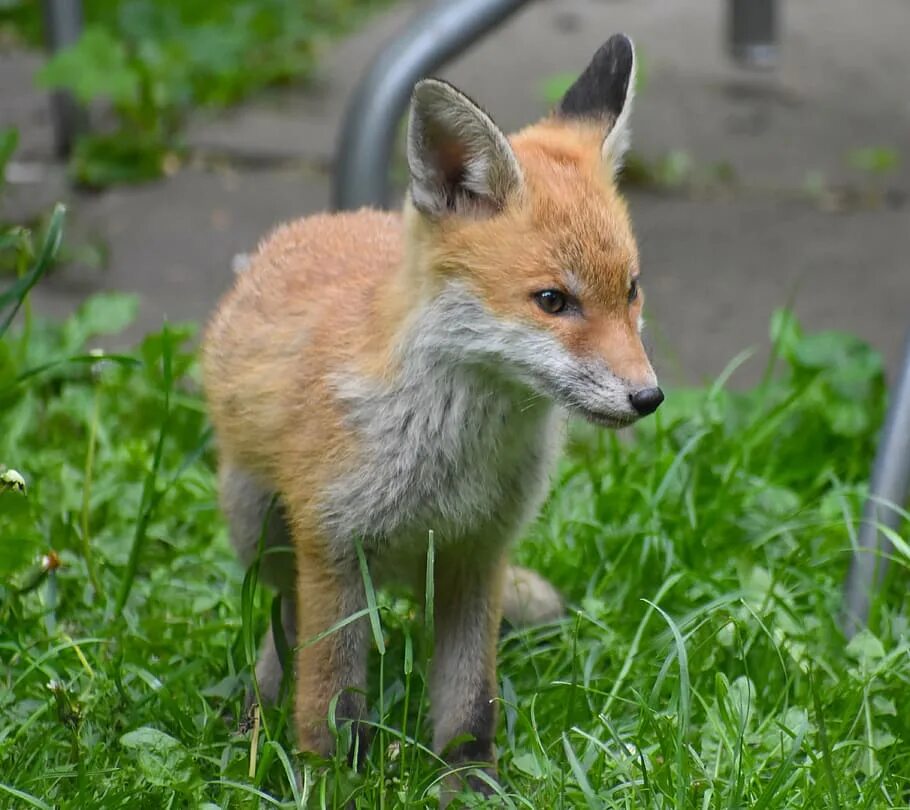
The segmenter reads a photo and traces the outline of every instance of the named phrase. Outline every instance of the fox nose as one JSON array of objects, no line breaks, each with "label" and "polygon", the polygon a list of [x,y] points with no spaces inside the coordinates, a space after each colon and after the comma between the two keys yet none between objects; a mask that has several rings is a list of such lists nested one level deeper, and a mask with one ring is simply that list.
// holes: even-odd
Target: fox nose
[{"label": "fox nose", "polygon": [[662,391],[659,387],[652,387],[639,390],[632,393],[628,396],[634,409],[639,415],[644,416],[653,413],[660,405],[664,399],[664,395]]}]

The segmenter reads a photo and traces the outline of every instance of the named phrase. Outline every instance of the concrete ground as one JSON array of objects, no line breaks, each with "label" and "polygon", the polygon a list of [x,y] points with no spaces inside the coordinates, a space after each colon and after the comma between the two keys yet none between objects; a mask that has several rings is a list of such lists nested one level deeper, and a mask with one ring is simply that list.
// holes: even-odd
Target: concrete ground
[{"label": "concrete ground", "polygon": [[[910,6],[903,0],[859,4],[845,0],[790,0],[782,3],[781,67],[774,73],[758,76],[738,69],[726,57],[721,0],[552,0],[533,4],[441,73],[486,106],[504,128],[517,128],[546,112],[542,83],[556,73],[579,72],[599,44],[612,32],[623,29],[635,39],[646,70],[633,118],[633,148],[652,164],[674,151],[691,167],[690,181],[673,188],[630,188],[630,204],[640,239],[656,365],[670,381],[697,381],[715,376],[742,348],[765,345],[770,312],[791,299],[808,329],[837,328],[856,332],[881,350],[894,370],[910,318],[910,99],[908,95]],[[168,320],[203,319],[231,280],[230,257],[251,247],[275,223],[327,207],[338,126],[349,94],[371,56],[420,4],[405,2],[367,24],[359,33],[326,52],[321,75],[315,86],[265,93],[238,108],[215,116],[196,116],[186,135],[197,159],[170,178],[151,185],[80,196],[67,189],[61,167],[53,163],[46,99],[32,88],[31,75],[41,59],[18,51],[0,55],[0,121],[20,126],[23,142],[0,217],[27,218],[61,196],[71,201],[70,227],[79,240],[99,246],[104,263],[74,261],[41,284],[34,297],[39,310],[62,315],[95,289],[129,290],[141,294],[141,316],[131,338]],[[870,146],[895,151],[901,160],[896,170],[879,175],[851,167],[851,153]],[[736,375],[740,385],[755,379],[762,369],[760,356]],[[707,183],[723,165],[726,183]]]}]

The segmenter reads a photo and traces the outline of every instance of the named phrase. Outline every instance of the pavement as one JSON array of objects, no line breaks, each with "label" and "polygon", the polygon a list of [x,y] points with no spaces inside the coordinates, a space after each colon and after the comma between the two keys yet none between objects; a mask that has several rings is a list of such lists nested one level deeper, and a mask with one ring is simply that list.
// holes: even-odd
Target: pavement
[{"label": "pavement", "polygon": [[[726,55],[723,3],[692,0],[538,0],[440,73],[483,104],[505,129],[515,129],[547,112],[543,83],[556,74],[579,71],[607,35],[622,29],[635,39],[645,74],[633,116],[633,148],[649,166],[676,165],[664,184],[629,187],[630,204],[641,246],[651,339],[658,369],[671,382],[698,382],[715,377],[740,350],[756,346],[759,352],[733,378],[741,386],[759,378],[771,311],[790,301],[807,329],[843,329],[857,333],[884,353],[890,372],[897,368],[910,314],[910,98],[905,81],[910,72],[910,6],[906,1],[794,0],[782,4],[780,65],[774,72],[757,74],[736,67]],[[172,176],[151,185],[81,195],[68,188],[62,166],[54,162],[47,99],[31,82],[41,56],[17,50],[0,52],[0,125],[16,124],[22,133],[22,146],[0,209],[0,218],[28,220],[58,198],[69,201],[72,240],[88,247],[39,285],[34,300],[39,313],[66,315],[91,291],[117,289],[140,294],[140,320],[125,338],[130,341],[167,320],[204,319],[231,281],[231,257],[249,249],[276,223],[328,207],[337,132],[349,95],[375,51],[423,4],[403,1],[325,51],[318,79],[308,86],[265,92],[231,111],[193,116],[185,135],[194,158]],[[856,150],[873,148],[899,157],[897,168],[879,173],[853,167]]]}]

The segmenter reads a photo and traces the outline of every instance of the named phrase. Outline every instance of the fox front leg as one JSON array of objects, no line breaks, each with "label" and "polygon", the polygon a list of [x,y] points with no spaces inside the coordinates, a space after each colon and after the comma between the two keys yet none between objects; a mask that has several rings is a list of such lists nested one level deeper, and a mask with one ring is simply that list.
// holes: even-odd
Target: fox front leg
[{"label": "fox front leg", "polygon": [[[503,577],[505,570],[504,555],[499,552],[491,554],[460,548],[440,552],[436,561],[434,610],[435,618],[435,640],[431,676],[431,696],[434,725],[434,749],[454,768],[478,762],[488,774],[495,777],[495,759],[493,745],[497,719],[496,649],[500,626]],[[441,806],[445,807],[463,783],[462,778],[453,773],[444,786]],[[476,775],[466,780],[470,788],[485,795],[491,794],[490,786]]]},{"label": "fox front leg", "polygon": [[298,748],[327,757],[333,753],[335,743],[328,721],[329,707],[337,694],[335,721],[339,725],[348,720],[353,721],[355,736],[352,741],[360,760],[365,756],[368,739],[365,726],[359,722],[365,713],[366,660],[368,637],[368,626],[364,617],[331,631],[343,620],[363,609],[366,601],[363,583],[355,562],[351,564],[330,561],[309,542],[302,542],[295,536],[297,551],[297,613],[296,694],[295,709]]}]

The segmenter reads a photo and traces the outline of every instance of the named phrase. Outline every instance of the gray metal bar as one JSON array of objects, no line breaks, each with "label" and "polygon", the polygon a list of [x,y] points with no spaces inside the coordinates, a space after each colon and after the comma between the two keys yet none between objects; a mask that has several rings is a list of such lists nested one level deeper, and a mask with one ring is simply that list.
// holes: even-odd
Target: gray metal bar
[{"label": "gray metal bar", "polygon": [[386,45],[376,57],[353,94],[345,115],[339,149],[336,158],[333,204],[336,209],[354,209],[364,206],[386,207],[390,202],[389,167],[399,123],[407,108],[414,83],[434,71],[493,29],[526,4],[528,0],[450,0],[447,2],[434,2]]},{"label": "gray metal bar", "polygon": [[[83,25],[82,8],[82,0],[43,0],[43,10],[46,46],[53,53],[74,44],[80,37]],[[69,154],[76,135],[84,128],[86,123],[85,112],[67,92],[57,91],[51,95],[51,104],[54,128],[55,146],[58,156],[65,157]]]},{"label": "gray metal bar", "polygon": [[876,459],[870,486],[870,496],[865,505],[863,519],[857,539],[858,547],[853,557],[845,585],[843,625],[845,631],[850,638],[866,625],[873,596],[887,568],[887,557],[892,551],[892,545],[878,526],[885,526],[896,530],[902,517],[890,504],[902,507],[910,494],[910,333],[908,333],[903,366],[894,390]]},{"label": "gray metal bar", "polygon": [[776,66],[778,58],[778,0],[728,0],[727,26],[728,46],[732,57],[744,67],[756,69],[769,69]]}]

